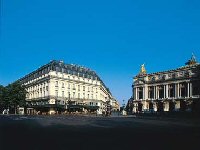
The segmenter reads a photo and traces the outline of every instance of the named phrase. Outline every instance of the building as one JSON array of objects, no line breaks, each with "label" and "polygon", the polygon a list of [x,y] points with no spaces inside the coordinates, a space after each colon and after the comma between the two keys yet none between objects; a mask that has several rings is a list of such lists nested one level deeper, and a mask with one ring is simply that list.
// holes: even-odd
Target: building
[{"label": "building", "polygon": [[113,97],[110,101],[111,108],[111,112],[112,112],[115,111],[113,112],[120,111],[120,106],[118,101],[114,98]]},{"label": "building", "polygon": [[70,64],[66,64],[62,61],[56,61],[54,60],[29,74],[19,80],[25,86],[28,93],[26,98],[27,104],[27,113],[30,114],[40,113],[51,114],[67,112],[80,112],[84,113],[93,112],[99,114],[106,113],[107,107],[107,101],[113,101],[113,98],[117,102],[114,98],[109,90],[104,83],[97,74],[93,71],[87,68],[76,65]]},{"label": "building", "polygon": [[192,54],[192,58],[182,67],[176,69],[147,74],[144,64],[141,67],[140,73],[134,77],[132,88],[133,94],[127,105],[130,110],[135,113],[142,112],[160,112],[167,111],[165,112],[180,111],[195,111],[200,112],[200,65]]}]

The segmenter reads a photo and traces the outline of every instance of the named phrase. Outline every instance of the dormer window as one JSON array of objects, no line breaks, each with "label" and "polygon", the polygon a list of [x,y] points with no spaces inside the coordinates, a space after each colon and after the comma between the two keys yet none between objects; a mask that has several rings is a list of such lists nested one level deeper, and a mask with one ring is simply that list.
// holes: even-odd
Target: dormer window
[{"label": "dormer window", "polygon": [[168,78],[172,78],[172,73],[169,73],[168,76]]},{"label": "dormer window", "polygon": [[163,75],[162,78],[164,80],[168,77],[165,75]]},{"label": "dormer window", "polygon": [[177,77],[177,73],[173,73],[172,76],[172,78],[176,78]]}]

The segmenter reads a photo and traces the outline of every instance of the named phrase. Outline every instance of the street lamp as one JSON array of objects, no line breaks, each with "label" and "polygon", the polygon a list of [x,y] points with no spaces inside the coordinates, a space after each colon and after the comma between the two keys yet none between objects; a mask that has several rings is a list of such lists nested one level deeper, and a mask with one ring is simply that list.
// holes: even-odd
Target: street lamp
[{"label": "street lamp", "polygon": [[123,104],[122,105],[124,111],[125,108],[125,102],[124,104],[125,100],[123,100]]}]

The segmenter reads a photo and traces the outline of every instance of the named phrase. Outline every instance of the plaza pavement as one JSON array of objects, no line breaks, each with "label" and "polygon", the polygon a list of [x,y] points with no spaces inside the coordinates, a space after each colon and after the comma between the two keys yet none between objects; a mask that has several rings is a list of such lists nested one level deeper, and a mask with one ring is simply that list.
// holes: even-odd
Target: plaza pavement
[{"label": "plaza pavement", "polygon": [[80,150],[84,149],[91,150],[105,149],[116,150],[153,149],[157,149],[161,150],[166,149],[186,149],[191,150],[196,149],[200,149],[200,120],[196,119],[195,120],[171,118],[145,118],[133,116],[124,117],[122,116],[109,117],[91,116],[68,116],[64,115],[52,116],[28,116],[6,115],[0,115],[0,150],[5,150],[10,149],[21,150],[25,149],[30,150],[44,150],[48,149],[61,150]]}]

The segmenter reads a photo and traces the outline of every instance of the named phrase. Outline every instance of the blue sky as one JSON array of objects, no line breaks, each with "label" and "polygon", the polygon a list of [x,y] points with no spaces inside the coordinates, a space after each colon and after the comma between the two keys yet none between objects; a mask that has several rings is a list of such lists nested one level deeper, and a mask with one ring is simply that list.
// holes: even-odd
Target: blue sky
[{"label": "blue sky", "polygon": [[200,59],[200,0],[169,0],[165,1],[155,0],[103,0],[99,1],[89,0],[35,0],[31,1],[27,0],[1,0],[1,21],[0,66],[0,84],[6,85],[14,81],[53,59],[62,60],[67,63],[79,64],[90,68],[96,71],[110,89],[114,96],[122,103],[123,98],[126,102],[131,96],[131,91],[132,77],[138,73],[141,64],[145,63],[148,72],[153,72],[171,69],[183,66],[186,61],[190,58],[192,52]]}]

